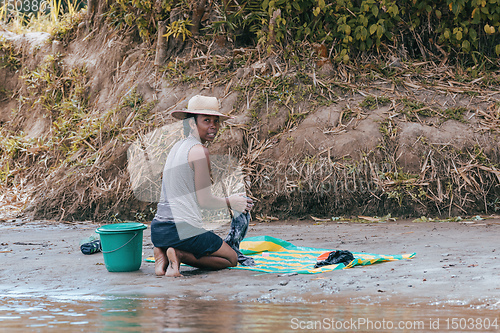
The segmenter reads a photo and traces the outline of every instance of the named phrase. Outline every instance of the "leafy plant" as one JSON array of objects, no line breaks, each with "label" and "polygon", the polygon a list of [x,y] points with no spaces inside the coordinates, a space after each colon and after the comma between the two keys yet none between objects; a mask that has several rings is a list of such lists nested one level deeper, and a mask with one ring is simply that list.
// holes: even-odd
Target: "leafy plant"
[{"label": "leafy plant", "polygon": [[[81,10],[83,7],[83,0],[43,0],[21,1],[5,0],[0,8],[0,21],[4,21],[8,30],[19,34],[34,31],[40,32],[41,31],[51,33],[55,30],[67,30],[63,26],[77,25],[81,22],[83,15]],[[62,27],[58,26],[62,23]]]},{"label": "leafy plant", "polygon": [[7,41],[2,37],[0,40],[0,68],[7,68],[13,70],[18,70],[21,66],[21,60],[20,62],[21,55],[15,48],[11,42]]},{"label": "leafy plant", "polygon": [[207,24],[203,29],[208,36],[217,36],[221,35],[237,44],[247,44],[256,43],[258,38],[261,36],[267,17],[267,12],[263,9],[261,1],[253,0],[235,2],[229,1],[221,3],[214,1],[212,9],[214,13],[215,19]]},{"label": "leafy plant", "polygon": [[67,44],[76,37],[76,31],[80,23],[84,20],[86,12],[84,11],[80,11],[72,14],[71,12],[63,15],[61,19],[54,25],[52,32],[53,39],[57,40],[62,41]]},{"label": "leafy plant", "polygon": [[[176,1],[170,0],[157,1],[151,0],[118,0],[111,3],[110,8],[105,14],[106,19],[109,24],[119,29],[131,28],[138,31],[140,37],[145,41],[149,41],[154,38],[157,31],[158,22],[167,19]],[[183,5],[179,2],[179,6]]]},{"label": "leafy plant", "polygon": [[188,28],[188,26],[192,26],[192,25],[191,21],[186,19],[187,20],[180,20],[172,22],[171,24],[167,26],[167,31],[165,35],[162,35],[168,39],[171,35],[172,37],[177,38],[182,35],[182,40],[185,41],[186,37],[188,37],[193,36],[191,32]]}]

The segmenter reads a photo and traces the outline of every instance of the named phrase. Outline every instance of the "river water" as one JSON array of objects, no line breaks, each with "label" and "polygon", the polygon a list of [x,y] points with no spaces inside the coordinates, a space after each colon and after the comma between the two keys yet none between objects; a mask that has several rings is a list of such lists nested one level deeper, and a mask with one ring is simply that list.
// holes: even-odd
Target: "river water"
[{"label": "river water", "polygon": [[264,303],[256,302],[248,303],[216,300],[212,298],[178,297],[164,297],[141,295],[118,295],[93,296],[85,295],[35,296],[28,294],[0,294],[0,331],[5,332],[213,332],[283,332],[304,331],[317,332],[321,331],[342,332],[500,332],[500,311],[489,308],[448,304],[394,306],[377,304],[351,304],[347,301],[338,302],[322,301],[305,304],[289,303]]}]

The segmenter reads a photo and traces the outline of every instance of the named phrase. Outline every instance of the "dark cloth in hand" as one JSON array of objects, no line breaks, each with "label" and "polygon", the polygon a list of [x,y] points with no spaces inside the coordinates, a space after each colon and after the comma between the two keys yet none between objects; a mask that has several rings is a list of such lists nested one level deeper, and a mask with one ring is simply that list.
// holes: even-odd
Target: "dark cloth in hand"
[{"label": "dark cloth in hand", "polygon": [[241,265],[246,266],[251,266],[255,265],[254,259],[250,257],[243,255],[239,249],[240,242],[243,240],[247,232],[249,223],[251,219],[251,215],[247,211],[242,213],[238,214],[238,212],[231,222],[230,232],[224,240],[238,255],[238,261]]}]

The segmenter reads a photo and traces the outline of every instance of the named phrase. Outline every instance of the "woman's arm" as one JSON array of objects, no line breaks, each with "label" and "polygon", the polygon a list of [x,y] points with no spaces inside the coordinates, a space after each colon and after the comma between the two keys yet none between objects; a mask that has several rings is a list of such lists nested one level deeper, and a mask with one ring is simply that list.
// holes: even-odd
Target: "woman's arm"
[{"label": "woman's arm", "polygon": [[194,171],[195,177],[195,185],[198,202],[202,208],[209,209],[214,209],[223,208],[227,206],[226,200],[228,200],[231,208],[241,212],[250,209],[249,205],[253,200],[245,198],[242,194],[233,195],[227,198],[222,198],[214,196],[211,192],[211,183],[209,167],[210,164],[209,159],[209,153],[207,148],[202,145],[196,145],[189,151],[188,159],[190,166]]}]

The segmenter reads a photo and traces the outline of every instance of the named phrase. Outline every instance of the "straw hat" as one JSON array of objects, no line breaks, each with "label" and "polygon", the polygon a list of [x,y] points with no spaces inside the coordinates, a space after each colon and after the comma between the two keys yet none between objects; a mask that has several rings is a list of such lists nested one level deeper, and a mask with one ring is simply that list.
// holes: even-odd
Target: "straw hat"
[{"label": "straw hat", "polygon": [[187,109],[183,110],[173,110],[170,114],[177,119],[181,120],[186,118],[188,114],[195,114],[210,115],[219,116],[222,121],[233,118],[233,117],[225,115],[219,111],[219,103],[217,97],[212,97],[196,95],[189,100],[188,104]]}]

